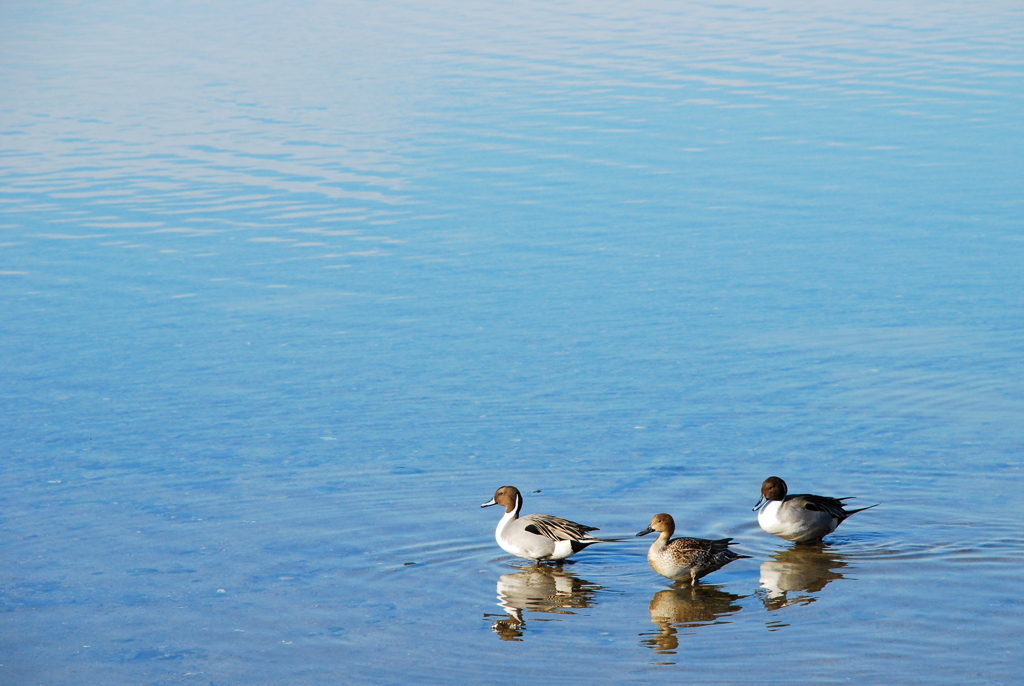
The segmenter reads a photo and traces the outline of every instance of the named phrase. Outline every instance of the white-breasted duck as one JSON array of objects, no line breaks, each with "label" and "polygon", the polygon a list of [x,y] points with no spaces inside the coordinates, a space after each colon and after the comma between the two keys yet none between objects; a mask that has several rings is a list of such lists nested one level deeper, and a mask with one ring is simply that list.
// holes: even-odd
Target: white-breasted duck
[{"label": "white-breasted duck", "polygon": [[758,522],[763,530],[787,540],[799,543],[812,543],[835,531],[843,521],[852,515],[877,505],[850,510],[845,509],[844,501],[851,497],[836,498],[806,494],[788,495],[788,486],[783,479],[772,475],[764,481],[761,488],[761,498],[753,509],[758,512]]},{"label": "white-breasted duck", "polygon": [[495,493],[492,499],[480,507],[500,505],[506,509],[495,530],[495,537],[499,546],[506,551],[521,558],[538,561],[561,561],[593,544],[608,541],[593,536],[588,533],[599,529],[550,515],[534,514],[519,517],[524,502],[520,491],[514,486],[501,486]]}]

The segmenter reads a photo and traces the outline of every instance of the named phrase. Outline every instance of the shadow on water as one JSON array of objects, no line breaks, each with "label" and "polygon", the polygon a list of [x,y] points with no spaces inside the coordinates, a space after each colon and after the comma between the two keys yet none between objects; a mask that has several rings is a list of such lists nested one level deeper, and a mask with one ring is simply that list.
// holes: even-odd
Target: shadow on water
[{"label": "shadow on water", "polygon": [[[745,597],[724,591],[717,587],[704,585],[693,587],[681,584],[674,584],[672,588],[657,592],[650,601],[649,610],[651,621],[658,626],[658,632],[642,633],[641,645],[649,647],[656,653],[664,655],[674,654],[679,644],[678,636],[680,629],[691,629],[707,625],[727,623],[720,618],[740,611],[743,607],[737,602]],[[695,632],[685,630],[683,635]],[[660,662],[656,664],[673,664]]]},{"label": "shadow on water", "polygon": [[[604,587],[581,579],[561,565],[553,566],[539,564],[534,566],[523,568],[519,572],[503,575],[498,579],[496,591],[499,604],[506,612],[507,616],[484,613],[485,620],[492,621],[492,628],[503,641],[521,641],[526,629],[526,612],[535,613],[570,615],[576,611],[595,605],[595,594]],[[552,618],[531,617],[531,621],[559,621]]]},{"label": "shadow on water", "polygon": [[773,558],[762,563],[760,567],[760,589],[758,594],[767,610],[772,611],[792,605],[812,603],[817,599],[815,595],[832,581],[845,578],[839,570],[849,565],[844,555],[824,543],[810,545],[798,544],[774,554]]}]

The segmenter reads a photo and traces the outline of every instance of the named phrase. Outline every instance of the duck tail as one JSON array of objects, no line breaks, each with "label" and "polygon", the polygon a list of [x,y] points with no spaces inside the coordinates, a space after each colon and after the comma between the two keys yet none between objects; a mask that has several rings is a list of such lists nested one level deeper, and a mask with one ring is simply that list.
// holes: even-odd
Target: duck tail
[{"label": "duck tail", "polygon": [[846,517],[848,517],[859,512],[873,508],[881,504],[880,503],[873,504],[873,505],[851,510],[845,510]]},{"label": "duck tail", "polygon": [[729,538],[717,539],[712,541],[713,549],[723,550],[729,554],[730,560],[749,558],[752,556],[745,555],[735,551],[729,547],[734,543],[734,539],[730,537]]},{"label": "duck tail", "polygon": [[600,538],[589,536],[588,537],[579,539],[567,539],[574,554],[585,548],[598,543],[615,542],[619,542],[627,539],[617,538]]}]

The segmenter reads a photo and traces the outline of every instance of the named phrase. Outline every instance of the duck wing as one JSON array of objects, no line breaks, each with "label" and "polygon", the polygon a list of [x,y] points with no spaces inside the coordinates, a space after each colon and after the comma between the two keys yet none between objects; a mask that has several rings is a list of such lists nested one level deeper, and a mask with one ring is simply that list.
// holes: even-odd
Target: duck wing
[{"label": "duck wing", "polygon": [[533,514],[520,518],[526,521],[525,531],[543,536],[555,541],[568,540],[581,540],[593,538],[588,532],[599,530],[595,528],[550,515]]},{"label": "duck wing", "polygon": [[817,511],[824,512],[840,521],[842,521],[853,514],[876,506],[876,505],[850,510],[845,509],[844,501],[851,497],[837,498],[807,494],[787,496],[786,500],[796,499],[800,499],[804,501],[804,508],[813,511]]},{"label": "duck wing", "polygon": [[727,550],[733,539],[731,538],[718,539],[714,540],[684,537],[671,540],[670,545],[683,550],[704,551],[716,553]]}]

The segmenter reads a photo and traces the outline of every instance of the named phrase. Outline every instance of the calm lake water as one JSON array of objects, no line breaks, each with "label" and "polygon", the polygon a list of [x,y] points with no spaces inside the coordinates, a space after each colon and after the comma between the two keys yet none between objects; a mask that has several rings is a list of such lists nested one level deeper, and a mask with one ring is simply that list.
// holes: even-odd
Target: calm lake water
[{"label": "calm lake water", "polygon": [[[4,684],[765,683],[1017,684],[1024,669],[1024,483],[1024,10],[1014,2],[689,3],[122,2],[68,3],[7,0],[0,11],[0,678]],[[524,491],[526,510],[569,517],[628,540],[589,548],[560,569],[508,557],[492,539],[499,512],[478,509],[504,483]],[[795,547],[758,529],[752,510],[762,479],[777,473],[794,489],[882,505],[851,518],[819,549]],[[734,538],[745,555],[694,589],[676,587],[649,569],[639,532],[657,511],[674,514],[681,535]]]}]

